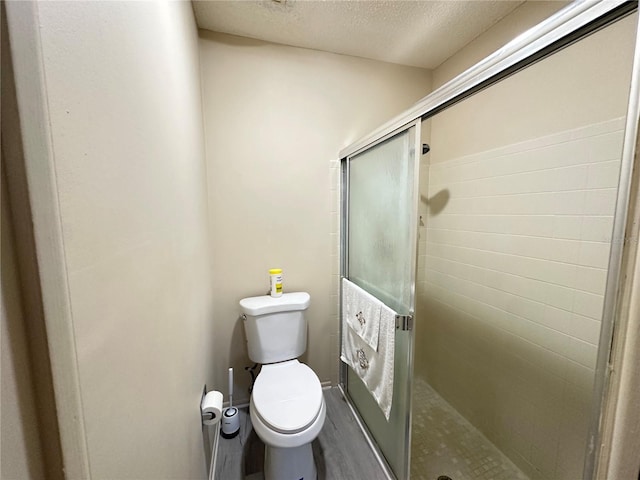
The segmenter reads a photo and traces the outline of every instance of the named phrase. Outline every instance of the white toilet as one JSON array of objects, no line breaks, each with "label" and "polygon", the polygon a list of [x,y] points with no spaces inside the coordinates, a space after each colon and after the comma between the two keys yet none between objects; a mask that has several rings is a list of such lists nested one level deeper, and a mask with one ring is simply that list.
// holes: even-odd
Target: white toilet
[{"label": "white toilet", "polygon": [[265,455],[264,480],[316,480],[317,472],[313,457],[311,443],[319,434],[325,421],[326,408],[319,379],[312,369],[296,359],[306,350],[307,332],[307,321],[304,314],[310,303],[310,296],[307,292],[284,293],[281,297],[261,296],[242,299],[240,305],[243,315],[249,358],[253,361],[263,365],[253,387],[250,405],[250,417],[255,431],[265,445]]}]

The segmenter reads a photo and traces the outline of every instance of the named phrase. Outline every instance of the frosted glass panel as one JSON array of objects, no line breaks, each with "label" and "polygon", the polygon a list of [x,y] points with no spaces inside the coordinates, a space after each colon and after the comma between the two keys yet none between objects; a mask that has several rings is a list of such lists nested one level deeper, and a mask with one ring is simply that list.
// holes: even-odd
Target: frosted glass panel
[{"label": "frosted glass panel", "polygon": [[351,159],[349,167],[349,230],[348,277],[354,282],[400,313],[407,313],[411,308],[412,265],[415,261],[411,243],[413,201],[413,181],[414,129],[405,131]]},{"label": "frosted glass panel", "polygon": [[[348,236],[347,250],[349,279],[371,293],[400,314],[413,313],[414,272],[417,220],[414,212],[416,201],[414,187],[414,171],[416,126],[411,128],[360,154],[349,159]],[[377,444],[397,478],[406,478],[408,473],[408,447],[409,401],[408,388],[412,338],[412,331],[395,330],[394,377],[393,402],[388,422],[367,388],[350,369],[347,373],[347,391]]]}]

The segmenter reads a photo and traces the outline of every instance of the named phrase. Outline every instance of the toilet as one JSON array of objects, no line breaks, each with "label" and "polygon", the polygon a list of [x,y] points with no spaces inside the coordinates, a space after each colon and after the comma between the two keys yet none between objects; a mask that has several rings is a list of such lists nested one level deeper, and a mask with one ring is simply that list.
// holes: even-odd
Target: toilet
[{"label": "toilet", "polygon": [[254,383],[250,403],[250,417],[254,430],[265,445],[264,480],[316,480],[317,474],[311,444],[321,431],[326,417],[326,408],[320,382],[313,370],[296,359],[306,350],[307,338],[307,321],[304,314],[310,303],[310,296],[307,292],[284,293],[281,297],[262,296],[246,298],[240,301],[249,357],[253,361],[263,365]]}]

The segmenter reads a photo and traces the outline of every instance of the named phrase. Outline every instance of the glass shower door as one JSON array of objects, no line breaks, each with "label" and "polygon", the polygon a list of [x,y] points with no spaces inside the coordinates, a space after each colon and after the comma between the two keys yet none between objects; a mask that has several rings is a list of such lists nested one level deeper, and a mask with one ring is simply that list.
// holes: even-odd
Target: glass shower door
[{"label": "glass shower door", "polygon": [[[346,179],[347,192],[344,276],[382,301],[401,315],[414,315],[414,303],[417,233],[417,155],[420,124],[416,123],[361,153],[347,158]],[[410,425],[410,382],[413,338],[410,330],[396,329],[395,341],[393,402],[388,422],[365,385],[351,369],[346,368],[346,389],[367,427],[397,478],[407,478]]]}]

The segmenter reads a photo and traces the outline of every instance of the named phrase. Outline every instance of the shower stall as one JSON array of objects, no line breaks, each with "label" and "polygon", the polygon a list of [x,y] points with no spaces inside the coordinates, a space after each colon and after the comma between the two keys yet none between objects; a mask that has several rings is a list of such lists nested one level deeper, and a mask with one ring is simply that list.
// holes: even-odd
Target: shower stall
[{"label": "shower stall", "polygon": [[615,311],[638,118],[637,104],[638,88],[633,59],[637,34],[637,2],[575,2],[422,100],[405,113],[342,152],[342,274],[401,314],[396,326],[393,404],[388,422],[357,373],[341,364],[341,383],[350,404],[389,474],[399,479],[593,479]]}]

